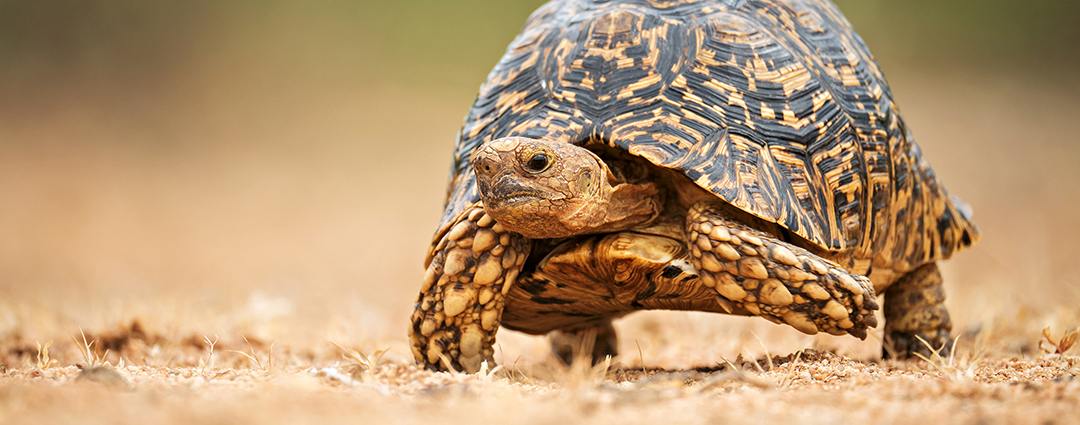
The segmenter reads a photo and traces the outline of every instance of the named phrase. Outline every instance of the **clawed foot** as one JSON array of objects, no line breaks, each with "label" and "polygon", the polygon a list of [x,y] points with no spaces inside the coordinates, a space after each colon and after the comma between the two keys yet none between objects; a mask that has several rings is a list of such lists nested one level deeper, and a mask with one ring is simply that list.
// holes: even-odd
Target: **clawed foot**
[{"label": "clawed foot", "polygon": [[451,369],[473,373],[479,370],[483,361],[492,361],[495,334],[499,327],[506,292],[514,282],[528,254],[529,244],[523,237],[505,230],[485,214],[482,207],[477,206],[465,211],[435,246],[412,317],[410,336],[414,357],[430,370],[446,370]]}]

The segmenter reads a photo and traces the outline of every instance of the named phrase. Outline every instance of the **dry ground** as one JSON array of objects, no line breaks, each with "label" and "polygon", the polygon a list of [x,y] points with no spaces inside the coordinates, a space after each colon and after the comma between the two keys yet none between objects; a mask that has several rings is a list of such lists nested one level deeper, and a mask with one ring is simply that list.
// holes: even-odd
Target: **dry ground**
[{"label": "dry ground", "polygon": [[408,316],[422,272],[419,264],[440,211],[451,140],[471,94],[424,95],[403,87],[355,90],[318,86],[268,95],[258,81],[221,81],[199,74],[145,96],[93,86],[36,88],[33,97],[5,96],[0,102],[3,140],[0,152],[0,423],[327,423],[334,420],[377,423],[575,422],[602,423],[768,423],[776,421],[807,423],[1080,423],[1080,348],[1048,355],[1041,331],[1049,325],[1053,339],[1080,326],[1079,240],[1080,172],[1080,99],[1074,88],[958,73],[952,78],[893,77],[893,87],[919,143],[949,189],[972,204],[985,236],[979,245],[944,265],[959,348],[954,355],[902,364],[879,361],[880,330],[865,341],[825,336],[812,337],[759,320],[687,313],[642,313],[618,322],[623,356],[607,367],[567,369],[551,361],[543,339],[502,331],[497,357],[503,368],[478,376],[427,373],[413,367],[405,337]]}]

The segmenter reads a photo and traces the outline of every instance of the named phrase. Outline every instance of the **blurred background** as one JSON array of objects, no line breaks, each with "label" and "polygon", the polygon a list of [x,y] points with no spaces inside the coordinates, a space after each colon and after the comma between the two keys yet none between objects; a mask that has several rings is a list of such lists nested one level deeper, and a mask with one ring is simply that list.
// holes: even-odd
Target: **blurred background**
[{"label": "blurred background", "polygon": [[[407,359],[406,326],[422,273],[422,260],[441,211],[454,136],[477,90],[538,1],[273,1],[0,0],[0,334],[24,333],[29,340],[65,339],[59,327],[101,329],[136,318],[153,326],[197,335],[239,332],[284,342],[343,338],[387,348]],[[1080,165],[1080,1],[845,0],[837,3],[877,57],[918,143],[950,191],[971,203],[984,234],[981,244],[944,265],[957,330],[968,332],[1012,322],[1075,328],[1080,295]],[[624,320],[624,352],[638,340],[647,357],[664,358],[664,349],[698,353],[741,335],[729,348],[737,352],[749,329],[793,350],[809,344],[806,336],[760,321],[699,314],[644,314]],[[502,332],[503,350],[539,350],[534,340]],[[673,349],[663,342],[683,334]]]}]

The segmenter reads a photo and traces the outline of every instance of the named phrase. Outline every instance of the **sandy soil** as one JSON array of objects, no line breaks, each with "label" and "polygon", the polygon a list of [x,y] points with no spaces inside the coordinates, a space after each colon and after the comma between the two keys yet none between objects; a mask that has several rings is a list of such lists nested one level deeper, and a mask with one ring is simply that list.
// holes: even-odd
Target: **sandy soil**
[{"label": "sandy soil", "polygon": [[567,368],[551,363],[524,368],[512,366],[474,375],[426,372],[406,360],[377,361],[344,348],[340,360],[277,352],[274,365],[267,362],[267,351],[246,356],[217,349],[214,354],[203,352],[198,366],[155,366],[153,361],[136,361],[117,365],[30,367],[8,369],[0,379],[0,423],[311,423],[340,420],[373,423],[550,423],[554,422],[593,423],[723,423],[731,421],[814,423],[1075,423],[1080,397],[1080,360],[1076,356],[1048,355],[1033,358],[933,359],[929,362],[890,363],[858,361],[834,353],[805,350],[783,357],[767,357],[755,363],[737,360],[723,366],[668,370],[621,367]]}]

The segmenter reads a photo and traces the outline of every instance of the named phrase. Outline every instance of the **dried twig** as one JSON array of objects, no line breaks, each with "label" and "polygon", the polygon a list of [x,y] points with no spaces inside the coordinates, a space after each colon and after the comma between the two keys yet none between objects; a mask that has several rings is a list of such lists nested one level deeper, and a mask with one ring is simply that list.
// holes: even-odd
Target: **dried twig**
[{"label": "dried twig", "polygon": [[[1060,340],[1055,341],[1051,336],[1051,327],[1047,327],[1042,330],[1042,335],[1045,339],[1038,345],[1048,354],[1063,354],[1069,350],[1073,346],[1080,335],[1080,331],[1076,331],[1070,332],[1066,331]],[[1049,343],[1050,347],[1045,346]]]}]

